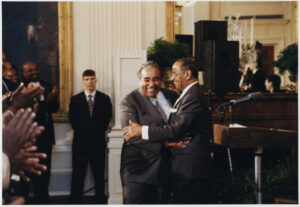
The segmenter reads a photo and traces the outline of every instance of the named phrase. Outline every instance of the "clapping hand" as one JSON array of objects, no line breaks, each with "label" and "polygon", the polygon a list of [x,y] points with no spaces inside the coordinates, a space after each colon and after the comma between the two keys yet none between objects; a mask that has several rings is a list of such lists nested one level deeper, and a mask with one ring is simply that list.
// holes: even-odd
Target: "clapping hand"
[{"label": "clapping hand", "polygon": [[32,146],[25,149],[20,150],[13,158],[11,161],[12,166],[12,170],[14,171],[22,177],[22,179],[28,182],[30,181],[29,177],[26,176],[24,172],[25,171],[29,173],[37,175],[41,175],[43,170],[44,171],[48,169],[45,165],[39,164],[40,159],[44,159],[48,156],[44,153],[40,153],[36,152],[37,148],[36,146]]},{"label": "clapping hand", "polygon": [[7,154],[7,155],[10,159],[24,146],[25,142],[32,138],[31,134],[32,134],[37,125],[37,124],[32,122],[35,117],[35,113],[32,113],[32,112],[31,108],[29,108],[25,110],[24,109],[20,109],[14,117],[9,121],[11,114],[7,112],[6,111],[3,115],[3,125],[4,125],[2,133],[3,133],[3,152]]},{"label": "clapping hand", "polygon": [[12,95],[12,92],[8,92],[2,95],[2,111],[6,110],[10,104],[11,99]]},{"label": "clapping hand", "polygon": [[11,103],[8,109],[14,113],[16,113],[16,111],[22,108],[24,108],[32,106],[33,103],[33,99],[39,95],[41,90],[41,88],[39,87],[28,88],[24,88],[24,84],[22,82],[19,87],[12,93]]},{"label": "clapping hand", "polygon": [[49,102],[57,98],[59,94],[59,90],[58,90],[57,86],[54,86],[51,92],[52,93],[49,93],[47,97],[46,102]]}]

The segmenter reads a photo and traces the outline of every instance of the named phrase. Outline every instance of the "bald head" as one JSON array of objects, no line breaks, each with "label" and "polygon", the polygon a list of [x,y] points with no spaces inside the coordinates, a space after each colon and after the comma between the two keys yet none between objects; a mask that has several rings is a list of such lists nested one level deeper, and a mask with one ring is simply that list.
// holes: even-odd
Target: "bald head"
[{"label": "bald head", "polygon": [[29,62],[25,62],[22,67],[23,70],[23,74],[26,79],[31,82],[35,82],[39,81],[40,76],[40,72],[37,67],[37,64],[35,62],[27,61]]}]

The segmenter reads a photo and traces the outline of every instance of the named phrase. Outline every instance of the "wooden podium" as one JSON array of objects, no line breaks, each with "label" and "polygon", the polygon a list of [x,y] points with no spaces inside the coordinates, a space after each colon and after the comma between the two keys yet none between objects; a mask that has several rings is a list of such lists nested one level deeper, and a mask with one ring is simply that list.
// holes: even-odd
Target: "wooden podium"
[{"label": "wooden podium", "polygon": [[246,148],[269,147],[289,147],[298,146],[298,135],[297,131],[267,128],[252,127],[238,128],[231,128],[224,125],[214,124],[214,143],[217,144],[232,148]]},{"label": "wooden podium", "polygon": [[252,127],[234,128],[227,126],[218,124],[214,124],[213,128],[214,136],[214,143],[225,146],[229,148],[252,148],[256,149],[255,154],[255,181],[257,185],[257,203],[262,204],[262,199],[261,164],[261,156],[263,147],[274,147],[272,148],[281,147],[293,147],[298,146],[298,131],[267,128]]}]

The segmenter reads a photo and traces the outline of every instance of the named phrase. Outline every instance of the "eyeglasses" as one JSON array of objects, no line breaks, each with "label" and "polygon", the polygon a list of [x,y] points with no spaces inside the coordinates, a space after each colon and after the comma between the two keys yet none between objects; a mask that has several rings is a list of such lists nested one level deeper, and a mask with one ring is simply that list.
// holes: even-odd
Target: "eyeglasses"
[{"label": "eyeglasses", "polygon": [[172,72],[172,77],[176,77],[181,74],[183,74],[187,71],[182,71],[184,72],[180,72],[178,73]]}]

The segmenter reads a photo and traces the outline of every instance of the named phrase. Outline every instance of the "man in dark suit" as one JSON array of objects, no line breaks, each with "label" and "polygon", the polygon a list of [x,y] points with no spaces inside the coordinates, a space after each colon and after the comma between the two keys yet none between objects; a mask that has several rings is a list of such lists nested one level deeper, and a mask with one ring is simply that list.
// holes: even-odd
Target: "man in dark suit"
[{"label": "man in dark suit", "polygon": [[[168,160],[167,150],[162,142],[154,142],[138,139],[123,142],[121,158],[121,178],[123,186],[123,204],[161,204],[167,202],[168,192],[166,187],[168,178]],[[170,110],[178,96],[175,92],[161,88],[161,75],[159,65],[153,61],[149,61],[141,66],[137,74],[139,81],[139,88],[133,91],[122,100],[121,105],[121,122],[122,128],[128,125],[130,120],[142,124],[161,126],[167,124],[167,118],[170,114]]]},{"label": "man in dark suit", "polygon": [[252,72],[252,78],[251,78],[249,87],[246,87],[246,92],[266,92],[265,81],[266,76],[264,72],[261,69],[257,68],[257,63],[253,62],[251,63],[250,64],[250,69]]},{"label": "man in dark suit", "polygon": [[18,85],[10,80],[5,78],[6,77],[2,77],[2,95],[11,91],[13,91],[17,89]]},{"label": "man in dark suit", "polygon": [[107,145],[106,147],[105,133],[108,128],[112,115],[112,105],[109,97],[96,89],[97,80],[95,75],[95,71],[89,69],[84,71],[82,76],[85,89],[84,91],[72,97],[70,102],[69,115],[70,122],[74,131],[72,151],[72,161],[73,167],[71,189],[71,203],[82,203],[82,194],[86,170],[89,162],[90,162],[95,182],[95,188],[96,202],[100,204],[106,204],[104,178],[105,160]]},{"label": "man in dark suit", "polygon": [[161,141],[173,139],[178,139],[188,133],[192,138],[189,144],[184,148],[171,148],[171,171],[173,198],[172,203],[181,204],[191,204],[208,203],[208,185],[210,174],[211,162],[209,146],[210,129],[210,125],[208,109],[205,99],[198,83],[198,70],[196,62],[190,58],[183,58],[176,61],[172,68],[172,77],[175,88],[183,92],[173,106],[167,125],[161,126],[156,126],[151,124],[147,125],[142,122],[142,126],[132,121],[129,126],[125,127],[123,131],[125,138],[129,140],[135,137],[142,136],[142,139],[152,141]]},{"label": "man in dark suit", "polygon": [[54,132],[53,121],[51,113],[53,113],[57,111],[59,107],[58,96],[58,91],[56,87],[52,88],[52,86],[47,82],[40,80],[40,72],[35,62],[28,61],[24,63],[22,67],[23,71],[24,80],[23,81],[26,87],[35,86],[40,86],[45,89],[40,93],[40,98],[38,101],[38,105],[36,109],[36,120],[38,124],[45,127],[45,129],[41,135],[37,140],[36,144],[38,149],[37,148],[37,152],[47,153],[47,158],[40,161],[40,163],[47,166],[47,170],[40,175],[42,176],[32,176],[33,187],[34,197],[34,203],[41,204],[46,204],[50,202],[49,194],[48,189],[50,179],[51,161],[52,147],[55,142],[55,137]]}]

